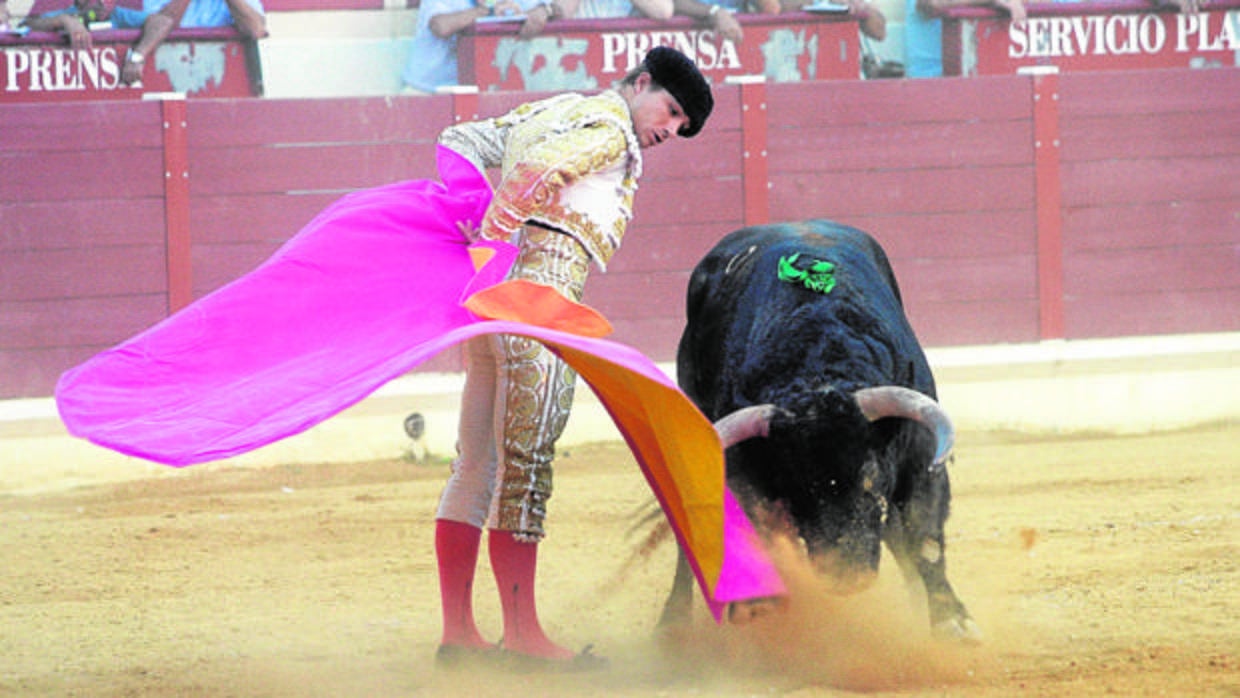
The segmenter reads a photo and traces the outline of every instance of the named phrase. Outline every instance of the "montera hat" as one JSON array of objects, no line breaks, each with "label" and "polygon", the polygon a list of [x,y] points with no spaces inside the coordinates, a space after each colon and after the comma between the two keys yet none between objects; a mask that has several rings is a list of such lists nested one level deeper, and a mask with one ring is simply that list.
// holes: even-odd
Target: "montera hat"
[{"label": "montera hat", "polygon": [[643,63],[654,81],[670,93],[678,102],[689,119],[689,123],[680,129],[679,135],[683,137],[692,137],[700,131],[713,109],[713,98],[709,84],[691,59],[675,49],[663,45],[648,51]]}]

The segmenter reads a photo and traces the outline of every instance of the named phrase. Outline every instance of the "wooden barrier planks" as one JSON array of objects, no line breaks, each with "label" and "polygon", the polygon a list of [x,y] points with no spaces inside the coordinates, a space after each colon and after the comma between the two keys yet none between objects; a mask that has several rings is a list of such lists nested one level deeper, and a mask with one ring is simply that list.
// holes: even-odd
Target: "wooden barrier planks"
[{"label": "wooden barrier planks", "polygon": [[203,295],[257,266],[323,209],[348,192],[406,179],[435,177],[434,142],[451,112],[447,97],[401,97],[310,100],[196,100],[191,103],[191,227],[194,231],[194,296]]},{"label": "wooden barrier planks", "polygon": [[772,85],[770,99],[772,117],[779,125],[770,129],[772,188],[770,205],[774,221],[821,217],[851,224],[873,233],[887,248],[904,293],[907,310],[924,341],[937,345],[1038,339],[1034,203],[1033,127],[1028,80],[1014,76],[954,82],[948,99],[941,83],[910,81],[871,83],[815,83],[792,90]]},{"label": "wooden barrier planks", "polygon": [[1069,338],[1148,333],[1204,332],[1237,325],[1236,301],[1240,300],[1240,235],[1236,217],[1240,183],[1234,174],[1240,170],[1240,83],[1231,71],[1150,71],[1127,73],[1078,73],[1061,76],[1062,103],[1065,290]]},{"label": "wooden barrier planks", "polygon": [[[889,251],[914,326],[928,346],[1041,340],[1035,176],[1030,77],[1004,76],[965,80],[804,83],[766,85],[771,220],[828,217],[872,232]],[[1240,193],[1234,173],[1240,163],[1240,74],[1232,70],[1059,75],[1059,106],[1064,335],[1068,338],[1240,330],[1236,214]],[[61,370],[161,319],[167,292],[162,148],[157,104],[117,102],[4,106],[0,134],[0,237],[0,397],[47,395]],[[186,107],[193,296],[199,297],[252,269],[326,206],[348,191],[404,178],[433,176],[434,138],[454,118],[452,96],[325,100],[190,100]],[[662,361],[672,360],[683,321],[684,288],[690,269],[715,241],[743,224],[742,121],[738,86],[718,86],[716,112],[700,137],[647,152],[634,223],[607,274],[593,274],[584,299],[611,317],[619,339]],[[483,93],[476,95],[477,113],[491,117],[539,94]],[[447,351],[423,370],[460,370],[459,354]]]},{"label": "wooden barrier planks", "polygon": [[5,105],[0,136],[0,258],[0,397],[46,394],[64,368],[159,320],[165,315],[163,186],[159,105],[140,103],[109,104]]}]

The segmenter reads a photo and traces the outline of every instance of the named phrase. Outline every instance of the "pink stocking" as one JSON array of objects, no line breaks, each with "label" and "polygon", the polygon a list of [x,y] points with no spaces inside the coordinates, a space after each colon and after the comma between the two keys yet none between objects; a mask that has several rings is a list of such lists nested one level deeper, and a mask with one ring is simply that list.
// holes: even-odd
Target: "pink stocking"
[{"label": "pink stocking", "polygon": [[541,627],[535,604],[535,581],[538,544],[522,542],[515,539],[512,532],[491,529],[489,533],[488,545],[492,569],[498,585],[503,615],[503,645],[506,650],[537,657],[559,660],[571,659],[575,653],[552,642]]},{"label": "pink stocking", "polygon": [[482,529],[471,525],[446,519],[436,519],[435,546],[439,575],[443,621],[442,644],[475,647],[485,647],[490,646],[478,631],[472,609],[473,585]]}]

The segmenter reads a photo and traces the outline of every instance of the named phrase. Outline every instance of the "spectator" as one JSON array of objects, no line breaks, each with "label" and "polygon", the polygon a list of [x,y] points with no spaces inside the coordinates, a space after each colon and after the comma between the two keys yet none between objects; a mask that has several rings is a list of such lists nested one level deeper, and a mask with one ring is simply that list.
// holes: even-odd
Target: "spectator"
[{"label": "spectator", "polygon": [[[1175,9],[1184,14],[1194,14],[1201,11],[1204,0],[1150,0],[1155,8],[1170,7]],[[1070,3],[1083,2],[1087,0],[1050,0],[1051,2],[1060,3]]]},{"label": "spectator", "polygon": [[559,0],[422,0],[417,13],[417,24],[408,61],[402,75],[402,80],[408,92],[432,94],[440,87],[458,85],[458,63],[457,52],[458,34],[484,17],[524,16],[518,36],[523,39],[531,38],[541,33],[548,21],[573,15]]},{"label": "spectator", "polygon": [[93,40],[89,28],[90,23],[108,21],[116,28],[140,28],[149,15],[145,12],[122,6],[117,6],[115,0],[74,0],[73,4],[67,8],[25,18],[23,25],[37,31],[60,32],[64,34],[73,49],[88,50],[93,47]]},{"label": "spectator", "polygon": [[[842,4],[846,4],[849,8],[849,14],[858,19],[860,31],[866,36],[878,41],[883,41],[887,35],[886,24],[886,17],[877,6],[867,0],[839,0]],[[796,11],[814,3],[819,0],[781,0],[783,11]]]},{"label": "spectator", "polygon": [[574,17],[585,19],[598,19],[635,17],[645,17],[661,20],[666,20],[673,16],[674,10],[673,0],[567,0],[576,4],[576,9]]},{"label": "spectator", "polygon": [[726,40],[739,44],[743,38],[743,29],[733,15],[738,12],[755,12],[773,14],[778,14],[781,10],[780,0],[674,0],[675,14],[692,18],[700,22]]},{"label": "spectator", "polygon": [[1183,14],[1195,14],[1201,11],[1204,0],[1154,0],[1156,6],[1169,6],[1174,7]]},{"label": "spectator", "polygon": [[1026,16],[1023,0],[906,0],[905,35],[905,75],[912,78],[935,77],[942,76],[942,21],[939,15],[949,7],[976,6],[990,6],[1006,11],[1013,22],[1025,20]]},{"label": "spectator", "polygon": [[178,27],[189,28],[234,26],[245,39],[256,40],[267,36],[265,16],[260,0],[144,0],[143,11],[149,15],[143,23],[140,38],[127,53],[120,77],[124,83],[131,84],[140,80],[145,58],[153,53],[173,29]]},{"label": "spectator", "polygon": [[141,32],[137,41],[126,54],[121,72],[121,81],[127,85],[140,81],[145,61],[176,27],[212,27],[234,25],[245,39],[257,39],[267,36],[264,13],[259,0],[145,0],[143,11],[117,5],[115,0],[75,0],[70,8],[27,18],[24,24],[34,30],[64,32],[74,49],[89,49],[93,44],[88,24],[98,21],[110,21],[114,28],[140,28]]}]

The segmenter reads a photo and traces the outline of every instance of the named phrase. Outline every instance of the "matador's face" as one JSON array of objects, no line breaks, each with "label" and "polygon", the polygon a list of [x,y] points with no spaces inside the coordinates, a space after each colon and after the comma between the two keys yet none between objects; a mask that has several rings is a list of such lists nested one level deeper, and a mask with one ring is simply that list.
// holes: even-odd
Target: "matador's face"
[{"label": "matador's face", "polygon": [[654,83],[647,72],[639,76],[634,84],[634,91],[629,99],[629,104],[634,130],[642,148],[648,148],[668,141],[677,136],[681,130],[689,124],[689,118],[679,103],[671,93]]}]

